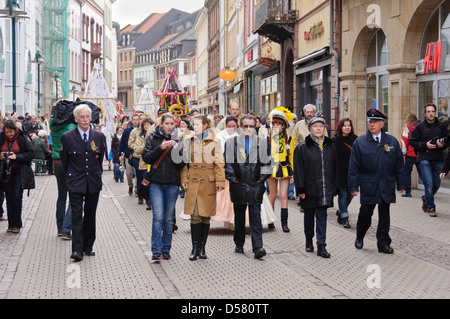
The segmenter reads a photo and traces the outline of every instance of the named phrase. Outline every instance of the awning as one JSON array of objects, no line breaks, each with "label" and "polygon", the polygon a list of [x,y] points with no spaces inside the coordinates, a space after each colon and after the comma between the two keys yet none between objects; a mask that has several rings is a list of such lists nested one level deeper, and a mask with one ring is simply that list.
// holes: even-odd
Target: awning
[{"label": "awning", "polygon": [[235,85],[233,89],[233,93],[236,93],[240,91],[241,86],[242,82],[239,82],[239,83]]}]

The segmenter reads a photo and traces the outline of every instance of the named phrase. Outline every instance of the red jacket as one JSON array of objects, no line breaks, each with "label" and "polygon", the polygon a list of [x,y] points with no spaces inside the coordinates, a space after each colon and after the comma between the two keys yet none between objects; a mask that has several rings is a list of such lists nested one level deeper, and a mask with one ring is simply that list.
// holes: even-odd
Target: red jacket
[{"label": "red jacket", "polygon": [[420,122],[413,122],[413,125],[405,127],[403,131],[401,141],[402,151],[403,155],[411,157],[417,157],[413,147],[411,146],[410,142],[410,138],[411,134],[414,129],[416,124]]}]

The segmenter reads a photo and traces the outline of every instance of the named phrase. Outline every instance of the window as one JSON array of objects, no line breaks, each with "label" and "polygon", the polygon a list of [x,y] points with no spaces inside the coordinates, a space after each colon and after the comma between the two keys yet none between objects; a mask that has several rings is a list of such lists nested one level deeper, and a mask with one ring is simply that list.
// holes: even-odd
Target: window
[{"label": "window", "polygon": [[[378,29],[374,34],[370,42],[367,54],[366,71],[366,110],[373,108],[378,109],[388,116],[389,112],[388,95],[389,74],[386,69],[386,66],[390,64],[390,53],[388,43],[385,35],[381,29]],[[388,131],[388,125],[387,121],[384,130]]]}]

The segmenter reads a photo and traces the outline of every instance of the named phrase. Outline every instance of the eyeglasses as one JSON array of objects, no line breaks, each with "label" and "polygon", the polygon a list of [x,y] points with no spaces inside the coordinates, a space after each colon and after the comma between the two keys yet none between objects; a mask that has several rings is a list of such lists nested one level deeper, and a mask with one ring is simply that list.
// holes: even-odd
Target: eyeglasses
[{"label": "eyeglasses", "polygon": [[244,125],[241,127],[246,128],[255,128],[255,126],[249,125]]}]

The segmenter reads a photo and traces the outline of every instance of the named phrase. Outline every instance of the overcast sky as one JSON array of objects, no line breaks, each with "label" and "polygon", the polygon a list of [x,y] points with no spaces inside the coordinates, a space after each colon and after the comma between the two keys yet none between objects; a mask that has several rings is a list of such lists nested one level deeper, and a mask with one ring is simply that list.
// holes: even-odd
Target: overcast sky
[{"label": "overcast sky", "polygon": [[204,3],[204,0],[117,0],[113,5],[113,21],[118,22],[122,28],[129,24],[135,25],[141,22],[152,13],[163,13],[168,11],[173,8],[190,13],[194,12],[203,7]]}]

